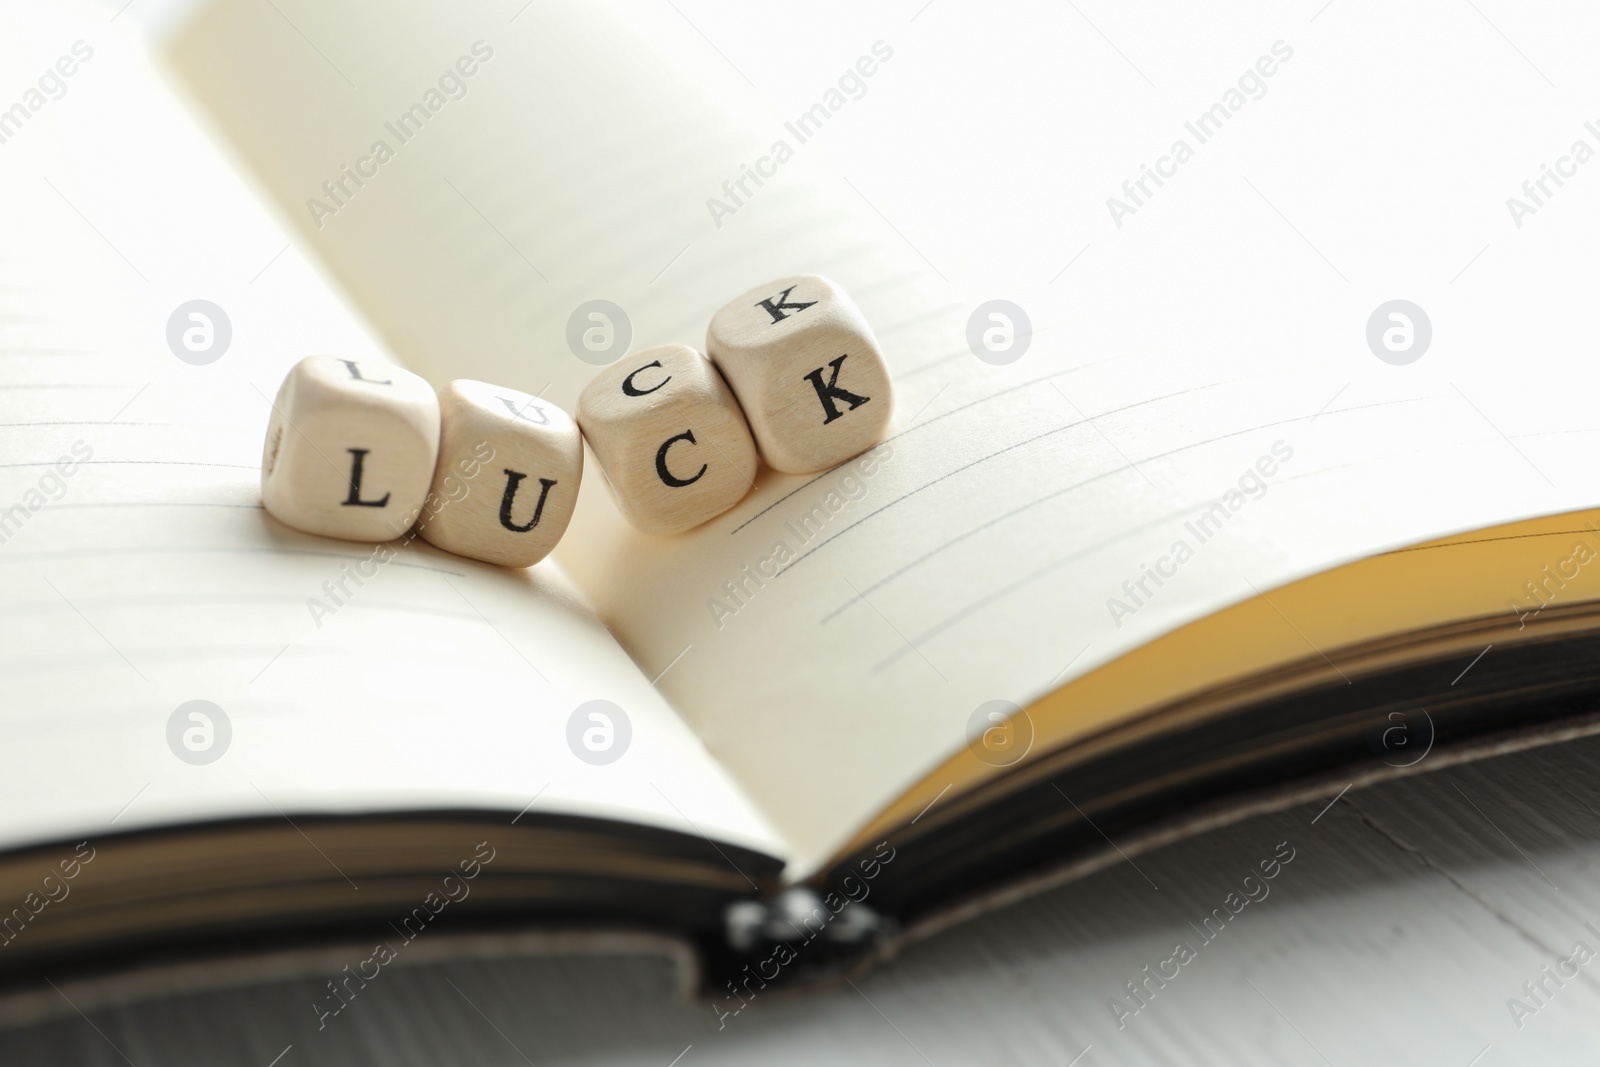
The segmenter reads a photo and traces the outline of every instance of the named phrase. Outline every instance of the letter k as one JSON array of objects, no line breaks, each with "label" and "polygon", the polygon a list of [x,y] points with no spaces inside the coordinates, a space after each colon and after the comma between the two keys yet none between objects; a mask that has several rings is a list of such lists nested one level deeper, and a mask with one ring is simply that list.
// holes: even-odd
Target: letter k
[{"label": "letter k", "polygon": [[767,311],[772,318],[772,324],[776,324],[789,316],[788,310],[796,312],[814,305],[817,301],[805,302],[786,302],[795,286],[791,285],[776,297],[760,300],[757,305]]}]

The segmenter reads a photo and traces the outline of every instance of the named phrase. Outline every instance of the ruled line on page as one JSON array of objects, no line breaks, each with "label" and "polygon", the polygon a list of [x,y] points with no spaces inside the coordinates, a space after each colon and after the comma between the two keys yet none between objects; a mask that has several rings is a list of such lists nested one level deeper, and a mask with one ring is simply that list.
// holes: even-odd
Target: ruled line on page
[{"label": "ruled line on page", "polygon": [[[1015,509],[998,519],[988,521],[980,526],[952,538],[891,575],[868,587],[869,592],[904,574],[916,566],[958,543],[975,533],[998,524],[1001,520],[1010,518],[1041,504],[1114,475],[1135,471],[1138,464],[1167,458],[1234,438],[1281,426],[1294,424],[1305,420],[1306,416],[1297,416],[1293,418],[1266,423],[1201,440],[1143,458],[1135,463],[1123,464],[1071,486],[1053,492]],[[820,543],[798,557],[785,568],[785,572],[813,553],[867,520],[936,482],[950,476],[946,475],[903,496],[896,498],[875,511],[864,516],[854,524],[843,528],[831,538]],[[1336,414],[1416,402],[1420,399],[1431,398],[1407,398],[1350,408],[1328,414]],[[974,461],[950,474],[960,473],[987,460],[993,455]],[[1200,502],[1196,501],[1184,510],[1190,510]]]},{"label": "ruled line on page", "polygon": [[[1076,366],[1011,386],[988,395],[967,402],[888,437],[881,444],[891,444],[911,434],[928,428],[945,419],[1006,396],[1010,394],[1095,365],[1091,363]],[[814,476],[770,504],[730,531],[730,536],[739,532],[793,496],[819,481],[836,473],[837,468]]]},{"label": "ruled line on page", "polygon": [[[360,562],[368,557],[324,550],[294,549],[278,547],[229,545],[175,546],[102,546],[28,553],[8,553],[0,550],[0,564],[30,563],[56,559],[151,555],[222,554],[240,554],[315,557],[343,560],[349,562]],[[464,572],[396,559],[384,566],[423,570],[458,577],[464,576]]]}]

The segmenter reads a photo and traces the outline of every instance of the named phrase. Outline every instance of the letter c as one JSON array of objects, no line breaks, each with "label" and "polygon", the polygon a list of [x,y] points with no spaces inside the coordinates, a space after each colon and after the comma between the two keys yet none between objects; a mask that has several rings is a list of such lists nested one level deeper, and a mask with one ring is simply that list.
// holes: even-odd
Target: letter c
[{"label": "letter c", "polygon": [[[1163,156],[1158,159],[1155,165],[1155,169],[1161,176],[1170,178],[1176,175],[1177,171],[1177,165],[1173,160],[1171,156]],[[1165,169],[1162,163],[1172,163],[1171,170]]]},{"label": "letter c", "polygon": [[[1576,175],[1577,171],[1577,165],[1571,156],[1564,156],[1556,161],[1555,169],[1564,177],[1572,177]],[[1563,167],[1564,162],[1572,165],[1570,170]]]},{"label": "letter c", "polygon": [[372,157],[368,156],[363,156],[356,161],[355,170],[364,177],[370,178],[375,176],[378,172],[378,165],[374,163],[371,171],[366,170],[363,165],[372,161]]},{"label": "letter c", "polygon": [[1162,564],[1172,561],[1172,556],[1164,556],[1157,560],[1154,569],[1160,577],[1169,579],[1175,576],[1177,572],[1177,565],[1174,563],[1170,571],[1163,569]]},{"label": "letter c", "polygon": [[772,163],[771,169],[764,169],[763,164],[772,162],[772,156],[762,156],[755,162],[755,170],[763,177],[771,177],[775,175],[777,171],[777,167],[776,163]]},{"label": "letter c", "polygon": [[697,443],[691,429],[667,439],[659,448],[656,457],[656,469],[661,482],[670,487],[685,487],[699,480],[708,469],[704,463],[694,475],[686,479],[676,478],[667,467],[667,456],[672,445],[681,440],[686,440],[691,444]]},{"label": "letter c", "polygon": [[634,378],[645,369],[653,368],[661,368],[662,364],[658,360],[637,368],[625,377],[622,383],[622,392],[626,395],[633,397],[643,396],[658,390],[672,380],[670,374],[655,386],[647,389],[638,389],[633,383]]}]

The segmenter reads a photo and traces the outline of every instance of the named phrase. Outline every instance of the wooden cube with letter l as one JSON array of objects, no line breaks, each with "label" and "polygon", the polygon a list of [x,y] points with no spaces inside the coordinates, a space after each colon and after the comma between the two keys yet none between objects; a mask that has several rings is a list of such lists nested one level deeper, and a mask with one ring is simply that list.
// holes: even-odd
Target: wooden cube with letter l
[{"label": "wooden cube with letter l", "polygon": [[440,408],[434,388],[422,377],[389,364],[316,355],[301,360],[289,371],[273,403],[263,454],[261,483],[264,508],[278,520],[305,532],[343,539],[376,542],[403,536],[417,518],[432,479],[440,433]]}]

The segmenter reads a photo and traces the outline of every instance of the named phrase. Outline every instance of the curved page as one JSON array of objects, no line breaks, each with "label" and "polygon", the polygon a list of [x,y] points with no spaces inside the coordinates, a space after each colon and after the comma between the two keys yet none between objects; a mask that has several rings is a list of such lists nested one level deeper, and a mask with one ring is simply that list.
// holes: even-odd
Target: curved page
[{"label": "curved page", "polygon": [[[7,70],[52,69],[60,55],[80,56],[68,85],[0,146],[0,559],[0,672],[6,680],[0,848],[217,819],[433,810],[576,814],[643,823],[782,854],[767,825],[550,562],[523,573],[478,565],[413,542],[378,547],[302,535],[275,522],[260,509],[259,462],[272,394],[292,361],[317,350],[382,361],[386,351],[327,287],[212,150],[127,39],[64,14],[9,15],[0,42]],[[568,724],[575,708],[593,698],[615,703],[632,727],[623,756],[604,766],[579,759]],[[200,297],[214,304],[232,332],[225,352],[204,366],[180,359],[168,339],[173,309]]]}]

